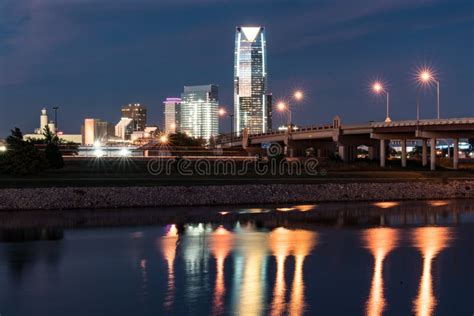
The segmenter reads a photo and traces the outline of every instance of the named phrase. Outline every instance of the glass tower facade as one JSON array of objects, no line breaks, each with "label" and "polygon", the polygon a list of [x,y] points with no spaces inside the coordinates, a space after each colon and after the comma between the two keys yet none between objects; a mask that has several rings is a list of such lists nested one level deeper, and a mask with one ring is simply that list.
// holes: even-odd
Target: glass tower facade
[{"label": "glass tower facade", "polygon": [[218,85],[209,84],[211,85],[189,86],[185,86],[184,91],[181,96],[181,112],[180,131],[187,134],[192,137],[208,140],[213,136],[217,136],[219,128],[218,111]]},{"label": "glass tower facade", "polygon": [[167,98],[164,102],[164,118],[165,116],[164,127],[165,133],[172,134],[180,131],[181,121],[181,98]]},{"label": "glass tower facade", "polygon": [[271,95],[267,94],[267,66],[265,29],[262,27],[236,27],[235,43],[234,66],[234,115],[236,130],[238,134],[245,128],[249,129],[250,134],[263,133],[271,130],[271,118],[272,100]]}]

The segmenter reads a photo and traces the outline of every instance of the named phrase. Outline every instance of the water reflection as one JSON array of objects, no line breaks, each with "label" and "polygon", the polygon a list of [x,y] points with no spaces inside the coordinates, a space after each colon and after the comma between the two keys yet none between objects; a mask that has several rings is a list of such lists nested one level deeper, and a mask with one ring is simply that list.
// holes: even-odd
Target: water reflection
[{"label": "water reflection", "polygon": [[267,246],[267,232],[256,231],[251,227],[241,227],[241,233],[236,235],[235,271],[236,270],[234,285],[233,302],[233,309],[237,315],[258,315],[262,314],[264,306],[266,285],[267,283]]},{"label": "water reflection", "polygon": [[185,277],[186,283],[185,287],[186,293],[186,301],[190,304],[196,304],[199,300],[209,290],[208,273],[209,253],[208,242],[206,239],[206,235],[212,232],[211,225],[200,223],[196,225],[194,224],[185,225],[185,232],[181,239],[182,241],[181,247],[185,266]]},{"label": "water reflection", "polygon": [[289,315],[301,315],[305,308],[303,272],[303,265],[306,255],[307,257],[316,244],[316,233],[311,231],[303,230],[296,230],[292,232],[293,250],[293,254],[295,258],[295,264],[293,284],[289,307]]},{"label": "water reflection", "polygon": [[291,232],[290,230],[281,227],[272,231],[269,236],[269,244],[270,250],[275,257],[276,263],[276,276],[274,289],[273,293],[273,297],[271,315],[281,315],[285,309],[285,294],[286,290],[285,279],[285,263],[286,259],[290,254],[291,246],[291,242],[288,237]]},{"label": "water reflection", "polygon": [[172,305],[174,300],[174,263],[176,254],[176,250],[178,242],[178,231],[175,225],[170,225],[167,231],[165,236],[160,240],[161,244],[161,249],[164,257],[167,263],[167,292],[164,301],[164,305],[165,309],[169,309]]},{"label": "water reflection", "polygon": [[214,291],[213,308],[213,314],[218,315],[223,313],[224,299],[225,290],[224,271],[224,266],[225,260],[228,255],[231,251],[233,246],[234,237],[232,233],[224,228],[225,227],[220,226],[211,234],[210,239],[210,249],[212,253],[215,258],[216,264],[216,278]]},{"label": "water reflection", "polygon": [[365,231],[364,234],[365,247],[369,249],[374,258],[374,267],[369,298],[366,303],[366,315],[373,316],[382,315],[385,308],[386,302],[384,296],[383,269],[383,264],[386,257],[397,245],[398,239],[399,239],[397,230],[389,228],[373,228]]},{"label": "water reflection", "polygon": [[419,316],[423,316],[432,315],[437,304],[435,296],[433,293],[433,284],[431,272],[432,268],[432,263],[435,258],[443,249],[447,247],[451,238],[451,233],[450,228],[444,227],[424,227],[415,229],[412,237],[415,245],[421,253],[423,258],[423,269],[417,297],[413,300],[413,311]]},{"label": "water reflection", "polygon": [[304,230],[289,230],[281,227],[272,231],[269,236],[269,246],[272,253],[275,257],[277,267],[276,272],[275,285],[273,293],[273,298],[271,306],[271,315],[280,315],[285,312],[286,307],[285,263],[287,257],[291,254],[295,257],[295,265],[290,300],[288,306],[288,313],[291,315],[301,315],[305,309],[304,292],[303,267],[305,257],[309,254],[316,244],[316,232]]}]

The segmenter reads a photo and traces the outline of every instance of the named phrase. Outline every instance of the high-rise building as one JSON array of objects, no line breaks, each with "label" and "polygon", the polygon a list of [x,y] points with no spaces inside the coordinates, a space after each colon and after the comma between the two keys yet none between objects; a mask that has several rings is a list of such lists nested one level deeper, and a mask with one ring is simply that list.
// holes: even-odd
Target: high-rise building
[{"label": "high-rise building", "polygon": [[129,140],[134,130],[134,120],[130,118],[126,117],[122,117],[120,121],[115,125],[115,136],[122,139],[123,140]]},{"label": "high-rise building", "polygon": [[134,121],[133,128],[136,131],[144,131],[147,125],[147,109],[144,105],[137,103],[133,103],[135,104],[130,104],[122,106],[121,111],[121,117],[130,118]]},{"label": "high-rise building", "polygon": [[99,119],[90,118],[86,118],[83,125],[82,130],[83,145],[93,145],[96,141],[103,142],[107,142],[109,137],[113,135],[113,126],[107,122]]},{"label": "high-rise building", "polygon": [[181,119],[181,98],[168,98],[163,102],[164,106],[164,129],[165,133],[172,134],[180,131]]},{"label": "high-rise building", "polygon": [[219,135],[218,134],[219,127],[218,126],[219,121],[218,118],[218,85],[208,84],[210,85],[190,86],[185,86],[181,97],[180,126],[180,131],[196,138],[202,138],[208,140],[213,136]]},{"label": "high-rise building", "polygon": [[250,134],[266,132],[271,129],[271,97],[267,93],[267,65],[265,28],[259,27],[236,27],[235,43],[234,66],[234,116],[236,131],[238,134],[244,128],[248,128]]}]

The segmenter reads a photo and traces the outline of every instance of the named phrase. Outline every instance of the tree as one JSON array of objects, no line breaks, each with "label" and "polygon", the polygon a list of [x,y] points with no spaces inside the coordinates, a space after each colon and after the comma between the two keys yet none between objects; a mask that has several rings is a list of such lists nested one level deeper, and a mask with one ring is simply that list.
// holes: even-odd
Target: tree
[{"label": "tree", "polygon": [[184,133],[178,132],[179,133],[171,134],[169,137],[169,142],[171,146],[184,147],[204,147],[205,143],[206,143],[204,139],[200,138],[195,138],[191,137]]},{"label": "tree", "polygon": [[11,131],[11,136],[8,137],[6,141],[8,151],[0,157],[0,172],[9,174],[22,175],[36,174],[45,169],[47,164],[43,154],[30,142],[23,141],[22,136],[23,136],[19,128],[16,128]]},{"label": "tree", "polygon": [[57,135],[56,135],[50,130],[48,126],[45,126],[43,134],[46,146],[45,149],[45,156],[47,161],[50,168],[59,169],[64,166],[64,161],[61,152],[59,148],[60,140]]}]

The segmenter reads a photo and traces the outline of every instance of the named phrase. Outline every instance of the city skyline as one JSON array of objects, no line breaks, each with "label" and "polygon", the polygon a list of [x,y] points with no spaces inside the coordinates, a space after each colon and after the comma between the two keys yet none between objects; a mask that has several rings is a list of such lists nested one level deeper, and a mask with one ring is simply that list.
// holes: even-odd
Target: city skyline
[{"label": "city skyline", "polygon": [[[375,4],[369,1],[356,5],[348,1],[334,10],[317,1],[313,3],[280,1],[278,8],[270,12],[268,2],[262,0],[252,13],[246,10],[246,2],[234,3],[233,10],[214,2],[193,3],[183,0],[187,5],[209,17],[218,12],[222,18],[203,21],[198,25],[183,21],[164,31],[161,24],[182,14],[181,9],[169,3],[158,5],[144,0],[135,6],[136,12],[124,13],[122,5],[104,4],[92,8],[86,4],[66,5],[62,11],[53,0],[23,5],[7,1],[2,10],[0,57],[0,101],[2,113],[0,120],[0,137],[8,136],[10,128],[18,126],[27,134],[37,127],[37,111],[43,107],[59,106],[59,127],[67,133],[78,133],[84,117],[100,117],[112,122],[120,120],[115,108],[122,104],[140,102],[149,106],[149,125],[163,124],[162,100],[171,95],[177,95],[180,86],[213,82],[220,85],[220,100],[229,112],[233,110],[232,64],[234,45],[232,35],[236,25],[263,25],[270,31],[268,39],[270,86],[276,100],[288,96],[295,87],[305,92],[305,101],[293,110],[294,122],[300,125],[329,122],[334,114],[340,114],[343,122],[383,121],[385,117],[384,102],[370,94],[369,86],[373,79],[382,79],[390,90],[392,120],[415,119],[416,87],[413,77],[416,67],[428,64],[437,70],[441,84],[441,117],[471,116],[474,93],[471,88],[474,84],[472,58],[474,45],[468,45],[473,35],[473,3],[466,1],[401,1],[396,4]],[[83,49],[74,49],[86,43],[83,32],[75,33],[77,23],[92,21],[90,28],[99,32],[87,39],[97,44],[104,39],[104,45],[97,45],[92,53]],[[422,98],[422,118],[436,118],[435,91],[425,89]],[[114,13],[120,9],[121,14],[134,20],[125,32],[119,25],[123,16],[110,18],[109,25],[100,25],[97,17],[109,10]],[[230,129],[228,120],[221,120],[222,132]],[[275,114],[276,127],[286,119]],[[163,37],[170,38],[165,47],[161,44]],[[158,21],[161,14],[168,14],[166,19]],[[18,21],[14,17],[35,17]],[[206,11],[210,6],[215,9],[210,13]],[[67,46],[73,39],[76,44]]]}]

